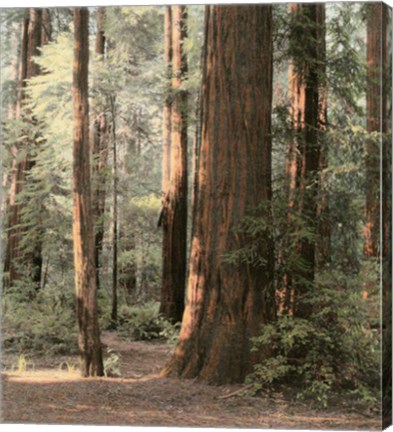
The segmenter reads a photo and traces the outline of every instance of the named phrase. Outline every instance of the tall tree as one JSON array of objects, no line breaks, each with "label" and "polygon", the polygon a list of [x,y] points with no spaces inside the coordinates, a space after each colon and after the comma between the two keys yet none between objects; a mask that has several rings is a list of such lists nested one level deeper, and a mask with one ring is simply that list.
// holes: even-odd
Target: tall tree
[{"label": "tall tree", "polygon": [[171,76],[171,93],[165,102],[164,111],[164,129],[163,190],[164,194],[162,219],[163,231],[163,270],[162,291],[160,312],[173,322],[181,321],[184,309],[186,266],[187,220],[187,93],[183,86],[187,75],[187,60],[184,46],[184,42],[187,35],[186,24],[187,14],[185,6],[173,6],[166,9],[165,22],[165,57],[167,64],[168,72]]},{"label": "tall tree", "polygon": [[112,299],[111,322],[112,327],[116,329],[117,323],[118,301],[118,292],[117,288],[118,284],[118,178],[117,155],[116,126],[116,115],[114,98],[112,95],[110,99],[111,103],[112,122],[111,126],[112,132],[113,158],[113,165],[112,169],[113,181],[113,224],[112,247],[113,251],[112,260]]},{"label": "tall tree", "polygon": [[[381,51],[382,70],[381,74],[382,84],[381,88],[382,94],[381,126],[382,130],[382,194],[381,198],[382,204],[382,246],[381,250],[382,266],[382,297],[381,301],[382,307],[382,423],[384,428],[392,424],[392,283],[392,165],[392,99],[386,95],[392,95],[392,40],[388,35],[388,29],[392,29],[392,10],[385,4],[381,3],[380,28],[382,38],[380,47]],[[370,7],[375,5],[366,5]]]},{"label": "tall tree", "polygon": [[[14,268],[17,255],[18,246],[18,234],[15,227],[18,225],[18,208],[16,204],[17,187],[21,184],[18,182],[19,166],[17,157],[18,151],[18,146],[14,144],[11,150],[13,156],[11,174],[11,178],[8,203],[9,207],[7,223],[8,227],[5,258],[4,269],[4,273],[15,273],[8,278],[8,286],[11,286],[16,276]],[[26,81],[27,51],[27,35],[29,20],[27,14],[23,19],[21,27],[20,54],[18,70],[17,74],[18,78],[17,97],[15,106],[10,109],[10,115],[16,118],[20,118],[23,98],[23,91]]]},{"label": "tall tree", "polygon": [[326,4],[317,5],[317,56],[318,62],[317,66],[318,70],[318,102],[319,122],[318,126],[319,158],[319,181],[317,211],[318,219],[316,253],[316,262],[317,268],[322,268],[329,262],[330,256],[330,243],[331,233],[329,215],[328,175],[327,171],[329,162],[328,141],[326,138],[326,133],[328,126],[328,118],[327,114],[328,98],[326,71]]},{"label": "tall tree", "polygon": [[[15,282],[27,276],[38,291],[40,286],[42,261],[41,248],[41,239],[36,235],[32,235],[28,251],[22,245],[22,240],[29,232],[29,228],[26,227],[23,215],[28,204],[24,202],[18,202],[18,197],[24,190],[28,175],[35,163],[31,153],[36,137],[28,132],[29,126],[35,122],[28,110],[24,110],[24,119],[26,126],[24,133],[27,137],[23,141],[20,147],[14,146],[13,151],[14,158],[10,191],[10,205],[8,221],[9,232],[5,265],[5,270],[8,274],[8,286],[12,286]],[[22,28],[21,55],[19,74],[18,97],[15,116],[21,119],[26,97],[25,89],[27,81],[40,73],[39,65],[34,61],[34,57],[39,55],[39,49],[41,45],[42,25],[42,9],[30,8],[28,12],[28,16],[24,19]],[[19,160],[22,149],[26,154]],[[37,224],[41,223],[37,219]]]},{"label": "tall tree", "polygon": [[[93,171],[93,211],[95,219],[95,254],[96,280],[97,290],[100,286],[100,261],[103,247],[104,229],[104,218],[106,195],[106,190],[107,162],[109,150],[109,127],[108,120],[105,113],[105,106],[100,103],[94,113],[94,118],[92,138]],[[105,52],[105,44],[106,40],[104,31],[105,11],[105,7],[99,7],[96,14],[97,28],[95,47],[96,54],[100,56],[100,59],[103,63]]]},{"label": "tall tree", "polygon": [[324,100],[319,97],[321,79],[325,62],[324,55],[324,32],[320,30],[324,24],[325,16],[323,4],[298,4],[292,3],[290,7],[292,17],[291,36],[291,64],[289,81],[291,102],[291,114],[294,133],[294,139],[290,142],[287,163],[287,171],[289,186],[289,209],[288,220],[290,228],[299,239],[295,246],[296,261],[292,259],[291,266],[286,273],[286,308],[298,316],[307,317],[308,313],[307,302],[303,301],[309,292],[314,280],[316,264],[316,242],[318,230],[318,198],[320,174],[320,169],[326,162],[326,158],[321,160],[320,148],[322,119],[324,119],[326,106]]},{"label": "tall tree", "polygon": [[171,136],[171,105],[172,93],[171,89],[172,69],[172,6],[166,6],[165,9],[164,34],[164,58],[166,69],[166,92],[163,111],[163,147],[162,170],[162,203],[163,207],[166,206],[166,201],[169,193],[170,175]]},{"label": "tall tree", "polygon": [[366,223],[364,231],[365,236],[364,251],[365,256],[370,257],[378,257],[380,253],[380,242],[379,238],[380,234],[380,133],[386,132],[386,128],[382,120],[386,115],[386,95],[381,92],[382,72],[387,67],[383,63],[381,48],[383,43],[386,47],[386,25],[382,25],[383,5],[381,2],[374,2],[367,5],[367,132],[375,135],[368,138],[366,145]]},{"label": "tall tree", "polygon": [[92,215],[89,152],[89,115],[88,92],[88,64],[89,60],[88,27],[89,13],[87,8],[74,8],[74,48],[73,81],[74,127],[73,158],[73,186],[74,192],[73,197],[74,201],[73,208],[73,231],[75,278],[76,294],[77,298],[78,342],[81,359],[81,372],[83,376],[103,376],[103,365],[96,302],[96,284],[94,258],[94,231],[92,223]]},{"label": "tall tree", "polygon": [[[164,372],[190,378],[197,377],[207,382],[218,383],[241,382],[262,353],[252,353],[250,338],[259,334],[263,324],[275,317],[273,278],[274,248],[272,237],[268,229],[262,229],[256,238],[238,228],[251,210],[254,217],[262,219],[268,227],[271,223],[271,135],[272,73],[272,6],[206,6],[206,50],[203,62],[202,113],[202,131],[197,194],[195,201],[197,215],[193,232],[186,306],[179,341],[173,356]],[[239,259],[228,259],[249,248],[259,257],[255,262]]]}]

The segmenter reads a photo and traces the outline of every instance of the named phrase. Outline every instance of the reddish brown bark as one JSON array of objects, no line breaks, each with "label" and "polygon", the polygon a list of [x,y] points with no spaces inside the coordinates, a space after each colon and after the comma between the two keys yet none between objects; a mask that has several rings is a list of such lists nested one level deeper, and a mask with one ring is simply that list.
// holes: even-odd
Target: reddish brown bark
[{"label": "reddish brown bark", "polygon": [[[92,171],[94,180],[93,197],[93,210],[95,221],[95,255],[96,281],[97,289],[100,289],[100,263],[103,246],[104,230],[104,219],[106,195],[107,162],[109,150],[109,136],[110,128],[104,111],[105,107],[99,106],[95,109],[92,139],[93,170]],[[97,9],[97,30],[95,48],[96,53],[100,56],[102,61],[104,61],[105,47],[105,35],[103,30],[105,18],[105,8],[101,7]]]},{"label": "reddish brown bark", "polygon": [[165,18],[164,29],[165,33],[164,50],[164,60],[166,65],[167,93],[165,99],[163,113],[163,149],[162,172],[162,203],[163,207],[166,207],[166,203],[169,191],[170,179],[170,166],[171,144],[171,111],[172,91],[171,87],[172,73],[172,6],[166,6],[165,11]]},{"label": "reddish brown bark", "polygon": [[[294,140],[290,142],[287,161],[288,188],[289,192],[288,235],[299,236],[300,231],[306,229],[313,235],[311,237],[302,235],[293,247],[293,254],[284,279],[285,301],[285,309],[289,312],[305,318],[310,313],[309,308],[303,300],[308,294],[313,285],[316,265],[316,249],[317,237],[320,227],[317,222],[318,218],[318,211],[322,210],[319,195],[320,167],[328,161],[326,151],[321,155],[320,149],[323,135],[322,128],[326,122],[326,93],[323,89],[323,97],[319,96],[324,79],[324,36],[325,4],[291,4],[292,24],[292,39],[293,49],[289,80],[291,103],[291,114],[294,133]],[[308,29],[307,34],[304,33],[304,28]],[[301,227],[297,225],[301,219]],[[292,220],[295,214],[297,220]]]},{"label": "reddish brown bark", "polygon": [[[174,355],[163,373],[167,375],[173,374],[189,378],[197,377],[202,380],[219,384],[242,381],[262,353],[250,353],[250,338],[259,334],[263,324],[271,320],[275,314],[273,281],[274,247],[271,235],[266,229],[256,239],[235,230],[242,222],[251,208],[254,215],[270,222],[271,178],[271,135],[272,69],[272,6],[210,6],[206,8],[207,37],[202,96],[202,135],[199,165],[195,226],[192,241],[186,308],[184,313],[179,341]],[[263,263],[228,262],[226,256],[250,245],[250,241]]]},{"label": "reddish brown bark", "polygon": [[392,99],[388,95],[392,95],[392,42],[388,35],[388,29],[392,30],[392,10],[385,3],[382,7],[381,26],[382,37],[381,52],[383,69],[382,94],[382,154],[382,244],[381,252],[382,264],[382,299],[381,303],[382,307],[382,420],[383,428],[386,428],[392,424],[392,247],[391,249],[392,241]]},{"label": "reddish brown bark", "polygon": [[73,229],[75,280],[77,302],[78,342],[80,354],[82,376],[103,376],[103,366],[96,303],[96,286],[94,256],[94,233],[92,219],[91,192],[89,158],[89,115],[88,92],[88,65],[89,57],[88,34],[88,8],[74,8],[74,48],[73,81],[74,127],[73,156]]},{"label": "reddish brown bark", "polygon": [[[172,53],[172,72],[171,85],[174,96],[169,107],[168,100],[164,109],[164,146],[168,148],[169,130],[170,128],[169,185],[167,181],[167,156],[164,156],[163,186],[167,187],[167,195],[164,199],[164,203],[162,219],[163,231],[163,269],[162,290],[160,312],[168,319],[173,322],[181,321],[184,309],[186,263],[187,223],[187,92],[182,88],[187,72],[187,60],[183,45],[186,37],[186,23],[187,15],[185,6],[172,6],[172,13],[166,12],[166,32],[169,32],[169,21],[171,21],[171,45],[166,47],[166,59]],[[170,125],[168,129],[168,119],[170,109]],[[170,43],[168,34],[165,42]],[[166,148],[163,155],[169,155]]]},{"label": "reddish brown bark", "polygon": [[[10,208],[8,222],[9,228],[7,250],[5,262],[5,270],[8,274],[8,286],[12,286],[17,281],[27,276],[37,291],[40,287],[42,261],[41,250],[41,240],[39,235],[35,235],[29,245],[29,251],[23,249],[21,244],[23,236],[27,234],[27,230],[24,226],[23,214],[27,204],[17,201],[17,197],[23,190],[25,186],[27,175],[35,164],[29,151],[21,162],[17,162],[17,156],[20,150],[15,145],[12,151],[14,156],[10,194]],[[38,55],[41,44],[42,22],[42,9],[30,8],[28,16],[24,20],[22,28],[21,57],[19,75],[18,98],[15,116],[20,119],[26,95],[25,94],[26,80],[30,79],[40,73],[39,65],[32,59]],[[26,149],[34,138],[29,137],[22,142],[21,146]],[[26,111],[25,124],[34,123],[34,119],[29,118],[30,113]],[[24,133],[28,136],[28,130]],[[37,224],[41,223],[37,219]]]},{"label": "reddish brown bark", "polygon": [[386,44],[386,28],[382,28],[383,5],[381,1],[368,5],[367,10],[367,132],[374,135],[367,140],[366,147],[366,222],[364,230],[365,239],[364,248],[364,253],[366,257],[378,257],[380,253],[380,242],[379,238],[380,232],[380,162],[380,133],[385,131],[381,118],[386,114],[386,97],[381,91],[382,76],[383,68],[381,47]]}]

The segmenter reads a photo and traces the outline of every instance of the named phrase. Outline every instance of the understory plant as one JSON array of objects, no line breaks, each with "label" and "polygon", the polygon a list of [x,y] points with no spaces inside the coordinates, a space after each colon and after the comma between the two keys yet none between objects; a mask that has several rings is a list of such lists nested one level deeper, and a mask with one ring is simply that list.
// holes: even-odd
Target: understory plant
[{"label": "understory plant", "polygon": [[122,306],[119,311],[119,318],[118,333],[122,338],[132,340],[141,340],[166,339],[168,343],[173,344],[177,341],[179,330],[179,324],[172,325],[163,315],[159,313],[160,304],[157,302],[149,302],[142,305],[129,306],[125,305]]},{"label": "understory plant", "polygon": [[307,319],[295,317],[288,314],[279,314],[276,321],[265,326],[261,335],[252,340],[254,350],[270,350],[273,355],[256,365],[253,372],[247,377],[247,382],[253,384],[253,391],[257,392],[263,389],[271,389],[283,385],[293,388],[298,398],[311,398],[326,407],[338,394],[345,395],[348,399],[365,404],[369,407],[373,407],[379,402],[380,380],[379,368],[380,356],[380,334],[378,321],[372,316],[375,305],[379,303],[377,272],[367,265],[366,270],[357,275],[347,275],[342,272],[330,270],[319,275],[314,288],[307,300],[310,310],[310,315]]}]

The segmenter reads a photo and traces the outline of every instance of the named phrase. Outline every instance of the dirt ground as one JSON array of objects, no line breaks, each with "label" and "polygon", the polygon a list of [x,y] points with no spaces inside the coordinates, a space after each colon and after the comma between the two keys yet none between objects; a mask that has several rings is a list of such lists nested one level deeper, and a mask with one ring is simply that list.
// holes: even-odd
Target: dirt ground
[{"label": "dirt ground", "polygon": [[102,342],[120,355],[121,378],[94,378],[82,379],[76,369],[72,370],[72,364],[77,364],[77,357],[37,358],[27,364],[26,370],[22,367],[18,368],[18,357],[3,356],[1,417],[4,423],[73,424],[214,427],[304,429],[375,430],[380,428],[380,418],[368,414],[341,408],[322,410],[278,394],[262,397],[242,396],[235,392],[243,386],[210,386],[195,381],[160,377],[159,373],[170,353],[170,349],[166,343],[128,342],[119,340],[114,333],[103,333]]}]

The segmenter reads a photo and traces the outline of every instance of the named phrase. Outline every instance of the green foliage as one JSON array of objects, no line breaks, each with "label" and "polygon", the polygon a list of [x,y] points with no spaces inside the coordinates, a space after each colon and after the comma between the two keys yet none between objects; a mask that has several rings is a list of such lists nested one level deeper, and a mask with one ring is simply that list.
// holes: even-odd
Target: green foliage
[{"label": "green foliage", "polygon": [[173,325],[166,320],[159,312],[159,302],[149,302],[139,306],[122,306],[119,311],[119,320],[118,333],[123,339],[138,340],[167,339],[172,345],[177,338],[179,329],[179,325]]},{"label": "green foliage", "polygon": [[27,302],[16,293],[3,296],[2,301],[3,314],[2,329],[4,339],[3,346],[4,352],[13,352],[31,355],[43,354],[47,355],[68,354],[75,354],[77,350],[77,344],[74,299],[70,294],[66,295],[48,287],[45,291],[41,291],[33,302]]},{"label": "green foliage", "polygon": [[106,377],[119,377],[121,376],[120,367],[121,357],[119,353],[108,347],[106,351],[107,355],[104,359],[104,372]]},{"label": "green foliage", "polygon": [[[301,319],[284,314],[280,314],[275,322],[265,326],[261,335],[253,339],[254,349],[273,353],[254,368],[254,372],[248,376],[248,382],[255,383],[255,390],[270,388],[281,384],[285,384],[297,389],[297,397],[315,399],[325,407],[337,393],[345,394],[349,399],[370,405],[376,405],[379,400],[379,386],[380,336],[375,322],[378,312],[373,316],[370,302],[378,302],[378,276],[377,265],[371,265],[361,274],[353,276],[339,271],[327,271],[320,274],[313,291],[306,300],[311,312],[309,319]],[[367,300],[362,296],[366,286],[368,290]]]}]

